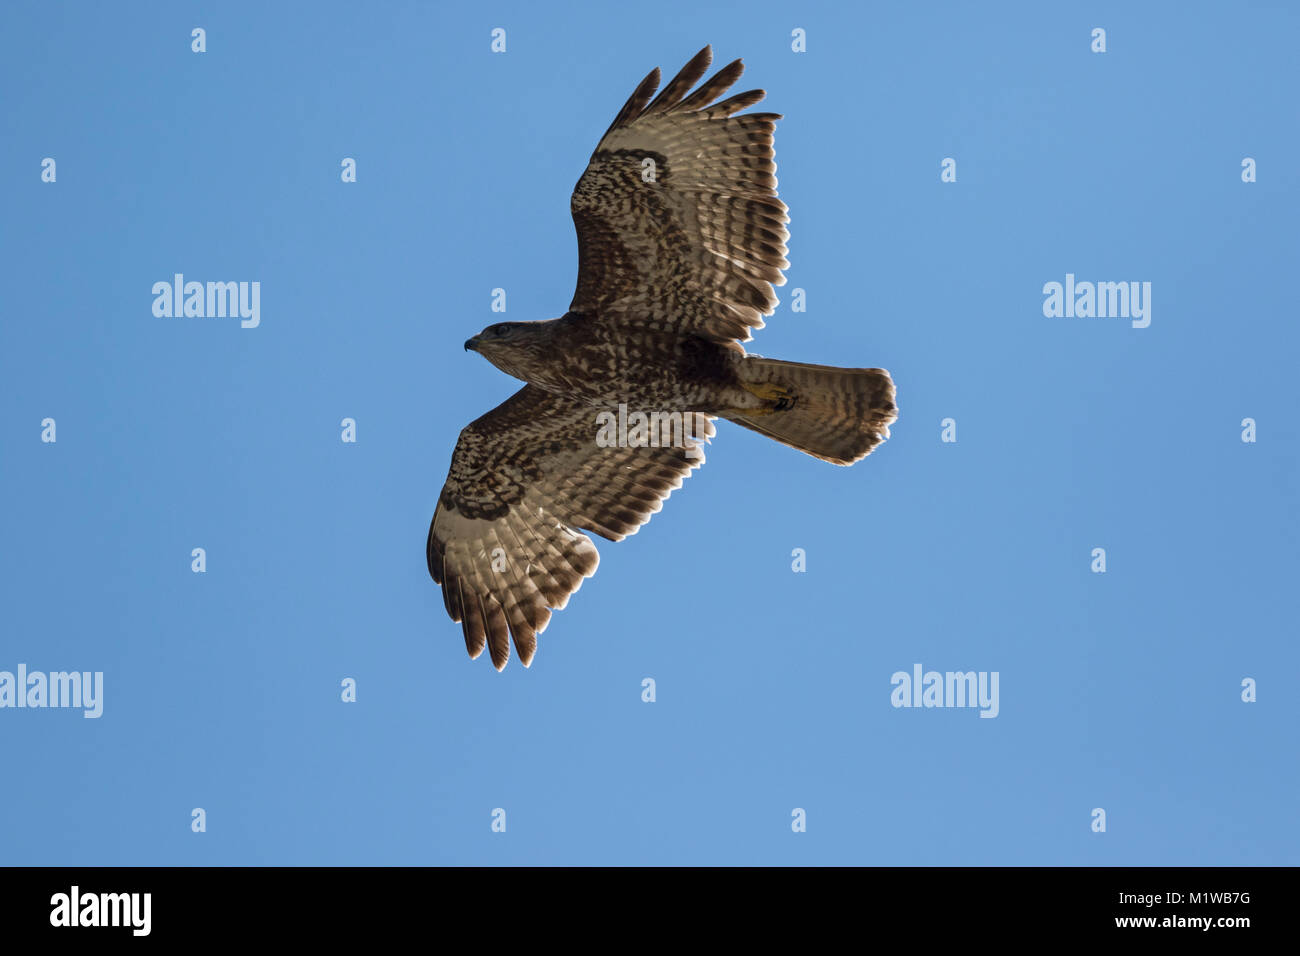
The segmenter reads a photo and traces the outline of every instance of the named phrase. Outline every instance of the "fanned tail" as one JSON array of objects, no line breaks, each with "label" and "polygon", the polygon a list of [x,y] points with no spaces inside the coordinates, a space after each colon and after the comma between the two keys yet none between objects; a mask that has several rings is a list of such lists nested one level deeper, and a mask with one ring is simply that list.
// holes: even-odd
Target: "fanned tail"
[{"label": "fanned tail", "polygon": [[861,459],[889,437],[889,425],[897,419],[894,385],[888,371],[879,368],[859,369],[796,363],[750,356],[741,365],[742,383],[756,393],[770,396],[772,408],[726,416],[729,420],[817,458],[841,465],[849,465]]}]

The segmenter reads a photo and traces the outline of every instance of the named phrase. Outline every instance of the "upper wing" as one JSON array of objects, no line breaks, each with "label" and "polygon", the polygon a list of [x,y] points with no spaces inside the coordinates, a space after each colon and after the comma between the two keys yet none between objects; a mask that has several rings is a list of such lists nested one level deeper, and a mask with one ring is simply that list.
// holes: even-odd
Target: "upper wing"
[{"label": "upper wing", "polygon": [[617,312],[628,319],[691,333],[722,343],[746,341],[778,304],[772,286],[785,283],[788,208],[777,197],[773,153],[774,113],[732,115],[764,98],[764,90],[749,91],[713,104],[744,72],[740,59],[726,66],[687,97],[688,90],[706,71],[713,55],[706,45],[651,103],[660,78],[656,68],[638,86],[598,145],[572,195],[571,208],[578,236],[579,272],[571,313]]},{"label": "upper wing", "polygon": [[[597,442],[597,408],[527,385],[504,403],[467,426],[460,435],[426,541],[429,573],[441,587],[451,620],[461,622],[470,658],[476,658],[487,644],[498,671],[507,664],[510,636],[526,667],[536,651],[536,636],[546,628],[552,609],[561,609],[600,560],[594,544],[579,528],[616,541],[636,532],[704,458],[702,448],[680,444],[675,447],[601,447]],[[714,434],[710,417],[695,413],[691,434],[701,440]]]}]

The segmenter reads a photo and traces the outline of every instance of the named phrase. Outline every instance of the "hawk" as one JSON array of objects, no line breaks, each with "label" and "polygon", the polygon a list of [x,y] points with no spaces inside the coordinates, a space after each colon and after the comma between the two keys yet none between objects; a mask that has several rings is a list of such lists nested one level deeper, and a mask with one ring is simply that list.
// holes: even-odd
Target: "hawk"
[{"label": "hawk", "polygon": [[524,666],[530,665],[549,619],[597,568],[599,553],[585,531],[616,542],[636,532],[704,459],[700,444],[714,435],[713,419],[724,418],[819,459],[849,466],[885,440],[897,416],[893,381],[883,368],[843,368],[779,361],[747,354],[742,345],[778,305],[773,286],[785,283],[788,208],[777,196],[772,136],[779,113],[741,113],[766,96],[758,89],[717,101],[744,72],[738,59],[690,92],[712,63],[707,45],[656,95],[660,73],[656,68],[636,88],[599,142],[570,198],[579,258],[576,291],[565,315],[551,320],[494,323],[464,344],[525,386],[460,433],[427,536],[427,565],[453,622],[460,622],[471,659],[487,648],[498,671],[509,660],[511,639]]}]

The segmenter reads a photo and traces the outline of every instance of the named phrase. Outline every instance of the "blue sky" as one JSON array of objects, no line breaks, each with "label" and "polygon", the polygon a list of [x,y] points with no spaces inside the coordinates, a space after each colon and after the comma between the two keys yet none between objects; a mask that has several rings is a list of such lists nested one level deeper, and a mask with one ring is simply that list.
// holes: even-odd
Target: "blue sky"
[{"label": "blue sky", "polygon": [[[1098,4],[803,6],[757,1],[699,10],[693,3],[541,9],[535,5],[7,4],[1,34],[4,313],[0,326],[2,670],[104,672],[103,712],[0,708],[5,864],[1297,864],[1297,750],[1295,302],[1296,12],[1286,5]],[[821,463],[724,422],[701,469],[634,538],[601,546],[601,570],[550,624],[531,670],[470,661],[424,565],[425,534],[458,432],[517,386],[460,343],[493,320],[558,317],[571,299],[577,261],[568,196],[601,132],[652,66],[670,75],[707,42],[719,66],[739,56],[776,112],[780,195],[791,206],[789,283],[753,350],[785,359],[891,369],[902,409],[890,442],[850,470]],[[259,281],[261,322],[153,316],[151,287],[179,272],[196,281]],[[1151,282],[1151,322],[1043,316],[1044,284],[1077,280]],[[999,673],[1000,710],[891,707],[892,674],[923,669]],[[490,312],[492,288],[507,289],[508,315]],[[339,181],[343,157],[357,160],[357,183]],[[206,53],[191,52],[192,28],[206,29]],[[489,50],[494,27],[506,29],[506,53]],[[1106,53],[1091,52],[1093,28],[1106,29]]]}]

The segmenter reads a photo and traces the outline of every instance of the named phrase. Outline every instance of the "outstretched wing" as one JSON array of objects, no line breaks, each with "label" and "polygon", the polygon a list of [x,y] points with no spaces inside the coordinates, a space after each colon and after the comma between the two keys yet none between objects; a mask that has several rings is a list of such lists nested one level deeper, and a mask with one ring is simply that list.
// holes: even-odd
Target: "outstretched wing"
[{"label": "outstretched wing", "polygon": [[623,320],[694,334],[724,344],[749,340],[778,303],[772,287],[785,282],[788,209],[777,197],[773,147],[776,113],[735,114],[765,97],[764,90],[748,91],[714,103],[743,74],[742,61],[734,61],[686,96],[711,63],[712,51],[706,45],[652,102],[661,75],[656,68],[638,86],[598,145],[572,195],[571,208],[578,236],[579,276],[570,312],[608,314]]},{"label": "outstretched wing", "polygon": [[701,440],[715,433],[709,416],[691,413],[694,421],[685,423],[677,445],[662,441],[663,447],[602,447],[598,442],[598,409],[530,385],[462,430],[426,541],[429,574],[440,585],[451,620],[461,622],[470,658],[476,658],[486,646],[498,671],[507,663],[511,636],[524,666],[529,665],[553,609],[562,609],[584,579],[594,573],[600,558],[585,529],[615,542],[637,531],[704,458],[702,448],[687,441],[687,433]]}]

